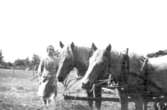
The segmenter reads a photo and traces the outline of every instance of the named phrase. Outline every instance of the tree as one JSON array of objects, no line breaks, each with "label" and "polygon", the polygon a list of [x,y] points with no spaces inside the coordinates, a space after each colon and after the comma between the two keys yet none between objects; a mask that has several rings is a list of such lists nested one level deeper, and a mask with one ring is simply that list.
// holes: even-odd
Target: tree
[{"label": "tree", "polygon": [[14,62],[15,66],[25,66],[25,60],[21,59],[16,59]]},{"label": "tree", "polygon": [[23,59],[16,59],[14,62],[14,66],[16,66],[16,68],[23,69],[27,68],[28,67],[29,68],[31,64],[30,60],[28,59],[30,58],[27,58]]}]

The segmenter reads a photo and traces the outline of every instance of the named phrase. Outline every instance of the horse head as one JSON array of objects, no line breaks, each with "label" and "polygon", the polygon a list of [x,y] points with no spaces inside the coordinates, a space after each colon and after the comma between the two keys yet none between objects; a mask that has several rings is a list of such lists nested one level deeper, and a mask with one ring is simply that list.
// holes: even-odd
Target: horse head
[{"label": "horse head", "polygon": [[92,85],[92,84],[96,82],[97,79],[99,79],[103,78],[106,74],[107,73],[108,73],[110,61],[110,57],[111,45],[108,45],[105,50],[96,49],[91,57],[90,56],[89,62],[89,66],[85,75],[82,80],[82,87],[86,89],[89,89]]},{"label": "horse head", "polygon": [[60,82],[63,82],[73,68],[75,67],[77,68],[79,72],[78,74],[81,74],[82,77],[83,75],[87,69],[88,65],[88,60],[91,55],[92,55],[94,49],[95,51],[96,47],[94,43],[92,43],[92,47],[90,48],[76,46],[73,42],[68,46],[64,46],[64,44],[60,43],[60,47],[62,47],[62,49],[60,57],[59,65],[57,73],[57,77]]},{"label": "horse head", "polygon": [[71,45],[65,47],[63,43],[62,45],[62,42],[60,42],[60,46],[62,49],[60,57],[60,59],[57,73],[57,77],[60,82],[63,82],[66,77],[71,70],[73,69],[74,61],[74,56],[73,51],[75,47],[74,43],[71,43]]}]

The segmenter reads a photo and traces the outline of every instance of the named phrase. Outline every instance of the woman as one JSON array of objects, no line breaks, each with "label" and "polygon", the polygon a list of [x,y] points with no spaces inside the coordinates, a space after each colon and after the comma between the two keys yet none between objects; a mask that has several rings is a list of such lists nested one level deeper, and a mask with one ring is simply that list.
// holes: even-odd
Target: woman
[{"label": "woman", "polygon": [[50,44],[47,48],[47,57],[42,60],[41,61],[38,68],[38,73],[40,78],[40,82],[38,92],[38,94],[41,98],[42,96],[43,103],[44,101],[45,106],[49,106],[48,105],[51,101],[51,99],[55,98],[57,94],[57,85],[56,74],[58,66],[58,58],[59,57],[55,56],[55,51],[53,46],[51,45]]}]

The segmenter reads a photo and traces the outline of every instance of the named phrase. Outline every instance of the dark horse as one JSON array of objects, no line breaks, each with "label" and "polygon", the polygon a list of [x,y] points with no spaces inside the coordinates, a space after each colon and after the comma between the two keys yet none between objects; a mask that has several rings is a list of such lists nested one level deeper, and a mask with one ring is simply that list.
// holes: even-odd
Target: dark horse
[{"label": "dark horse", "polygon": [[[124,66],[126,67],[126,62],[123,62],[123,59],[126,57],[122,54],[118,54],[118,53],[111,52],[111,45],[108,45],[106,49],[102,50],[97,49],[90,58],[89,61],[89,66],[87,71],[85,75],[82,79],[83,87],[88,87],[94,83],[98,80],[103,78],[106,74],[107,73],[111,73],[114,80],[118,81],[120,88],[118,88],[120,96],[121,102],[121,110],[128,110],[128,96],[129,96],[134,100],[136,107],[137,110],[141,110],[143,109],[144,101],[144,96],[146,92],[145,91],[144,93],[146,84],[145,81],[145,64],[144,67],[143,64],[144,63],[140,61],[144,58],[134,55],[129,58],[130,62],[130,64],[129,64],[131,68],[128,67],[129,68],[129,72],[123,71],[126,73],[122,73],[122,68],[125,68],[123,67],[122,63],[124,63],[125,64]],[[159,80],[153,80],[161,77],[156,73],[157,74],[150,73],[150,76],[147,76],[148,80],[147,81],[149,84],[149,89],[151,89],[147,91],[155,92],[159,92],[160,90],[160,86],[157,84],[166,80],[161,81]],[[141,73],[141,68],[143,66],[143,70]],[[166,76],[167,78],[167,74],[162,74]],[[122,75],[125,75],[123,78]],[[161,85],[162,86],[165,88],[165,86]],[[165,78],[160,78],[163,79]]]},{"label": "dark horse", "polygon": [[[92,53],[94,49],[95,51],[96,47],[93,43],[91,48],[79,47],[74,45],[74,43],[71,43],[71,45],[66,47],[61,43],[60,42],[60,46],[62,47],[62,52],[61,52],[59,65],[57,73],[57,77],[60,82],[63,82],[73,68],[76,67],[78,70],[78,76],[84,76],[88,67],[89,63],[89,59],[92,54]],[[96,88],[94,92],[95,93],[95,97],[101,97],[101,92],[100,94],[98,88]],[[88,97],[93,97],[93,91],[90,91],[90,89],[86,89]],[[99,109],[100,109],[101,103],[101,101],[96,101],[96,108]],[[90,108],[93,109],[93,101],[88,101]]]}]

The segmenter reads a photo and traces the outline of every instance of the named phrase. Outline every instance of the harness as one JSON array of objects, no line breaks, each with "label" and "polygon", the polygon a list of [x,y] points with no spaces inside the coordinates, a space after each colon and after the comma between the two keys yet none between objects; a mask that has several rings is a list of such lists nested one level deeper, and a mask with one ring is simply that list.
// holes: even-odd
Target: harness
[{"label": "harness", "polygon": [[[112,80],[111,71],[110,73],[111,63],[110,64],[111,59],[110,54],[108,54],[109,56],[107,60],[109,61],[107,64],[106,70],[104,72],[107,76],[107,78],[106,79],[98,80],[93,84],[91,89],[89,90],[91,91],[95,92],[93,90],[96,88],[94,87],[100,86],[104,84],[106,84],[110,85]],[[105,76],[104,75],[104,77],[105,77]]]},{"label": "harness", "polygon": [[127,84],[128,77],[130,65],[129,67],[129,57],[126,53],[125,55],[124,53],[121,67],[121,72],[120,79],[121,85]]}]

